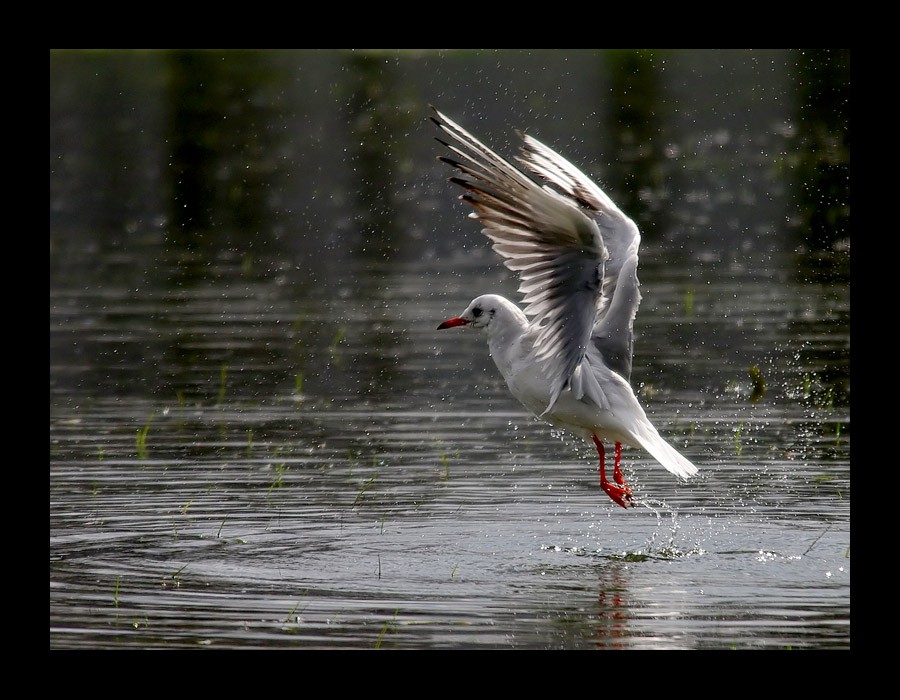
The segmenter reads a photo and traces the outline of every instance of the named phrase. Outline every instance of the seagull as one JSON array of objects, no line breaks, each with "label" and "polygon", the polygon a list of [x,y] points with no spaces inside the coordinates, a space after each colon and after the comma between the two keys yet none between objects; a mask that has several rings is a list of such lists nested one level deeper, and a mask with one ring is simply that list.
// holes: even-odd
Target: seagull
[{"label": "seagull", "polygon": [[[625,508],[636,505],[620,468],[622,444],[644,449],[671,473],[685,480],[697,473],[699,469],[669,444],[649,421],[630,384],[633,350],[633,323],[641,298],[637,273],[640,233],[634,221],[621,211],[604,191],[569,161],[528,134],[519,133],[522,153],[514,159],[547,184],[542,184],[433,107],[432,120],[450,140],[436,139],[452,153],[438,158],[462,174],[449,179],[464,190],[460,198],[474,209],[468,216],[478,220],[507,267],[518,274],[524,309],[502,296],[488,293],[474,298],[462,313],[439,324],[438,330],[465,326],[486,331],[490,354],[513,396],[539,418],[595,444],[598,453],[600,486],[615,503]],[[606,479],[604,442],[615,445],[613,481]]]}]

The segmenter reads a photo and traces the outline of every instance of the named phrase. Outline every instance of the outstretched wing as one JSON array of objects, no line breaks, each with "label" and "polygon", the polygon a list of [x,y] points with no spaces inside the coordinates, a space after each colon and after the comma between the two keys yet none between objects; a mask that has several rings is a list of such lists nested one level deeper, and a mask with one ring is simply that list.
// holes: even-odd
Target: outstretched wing
[{"label": "outstretched wing", "polygon": [[564,188],[562,193],[536,182],[507,160],[498,155],[457,124],[434,108],[435,116],[431,118],[457,145],[441,141],[456,156],[440,158],[466,175],[450,179],[465,189],[462,199],[476,209],[470,216],[483,222],[483,232],[494,242],[493,247],[504,259],[504,265],[518,273],[525,311],[539,330],[535,347],[537,357],[544,360],[551,386],[550,409],[564,388],[570,385],[579,397],[586,394],[600,406],[607,403],[592,373],[582,369],[586,350],[594,335],[598,308],[603,307],[602,294],[608,274],[605,269],[610,258],[599,224],[585,207],[586,201],[574,196]]},{"label": "outstretched wing", "polygon": [[593,181],[567,160],[533,137],[519,133],[523,139],[522,156],[517,159],[537,175],[543,178],[585,208],[593,212],[609,256],[606,262],[592,340],[608,366],[626,379],[630,379],[632,359],[633,323],[640,301],[639,282],[636,274],[640,236],[638,228]]}]

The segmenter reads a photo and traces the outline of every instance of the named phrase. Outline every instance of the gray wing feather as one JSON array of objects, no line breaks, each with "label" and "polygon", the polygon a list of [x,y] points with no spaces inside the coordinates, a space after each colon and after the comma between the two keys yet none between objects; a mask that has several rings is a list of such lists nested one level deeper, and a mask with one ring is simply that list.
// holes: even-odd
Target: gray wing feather
[{"label": "gray wing feather", "polygon": [[638,228],[592,180],[568,161],[533,137],[521,133],[524,142],[519,162],[594,213],[610,258],[606,261],[592,341],[608,366],[630,381],[633,351],[633,323],[641,298],[638,279],[636,274],[640,236]]},{"label": "gray wing feather", "polygon": [[[625,263],[630,255],[636,265],[639,236],[634,225],[591,180],[554,152],[526,135],[521,162],[536,174],[553,184],[557,189],[538,184],[510,162],[501,157],[435,108],[433,121],[460,146],[442,142],[457,158],[440,157],[467,177],[450,179],[465,189],[462,199],[475,208],[471,216],[483,222],[483,233],[493,241],[493,247],[504,259],[504,264],[519,275],[525,310],[539,331],[534,349],[537,357],[546,360],[551,388],[550,410],[562,390],[569,385],[579,398],[586,394],[601,406],[609,404],[586,360],[586,350],[591,343],[603,354],[610,353],[612,370],[630,372],[631,325],[636,311],[637,281],[635,276],[633,294],[616,297],[617,282],[630,270]],[[627,329],[625,340],[621,336],[623,327]]]}]

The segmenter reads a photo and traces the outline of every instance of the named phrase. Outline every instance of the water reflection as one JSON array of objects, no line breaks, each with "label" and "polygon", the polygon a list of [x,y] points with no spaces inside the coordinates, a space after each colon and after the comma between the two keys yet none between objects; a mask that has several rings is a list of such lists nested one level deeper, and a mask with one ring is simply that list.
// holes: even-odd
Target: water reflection
[{"label": "water reflection", "polygon": [[[218,322],[234,315],[250,295],[259,294],[269,272],[266,261],[278,249],[274,226],[278,219],[271,195],[285,187],[280,155],[285,149],[284,111],[279,96],[287,76],[260,52],[175,51],[166,53],[165,67],[168,78],[164,100],[168,107],[167,151],[159,155],[166,158],[169,219],[164,258],[157,263],[167,278],[166,311],[158,317],[159,331],[167,346],[160,365],[168,394],[212,400],[231,371],[232,391],[245,357],[256,362],[279,364],[260,337],[266,333],[264,318],[239,324]],[[219,367],[219,372],[197,376],[197,367]],[[231,286],[225,294],[214,290],[224,282]],[[201,321],[196,308],[199,300],[205,300]]]},{"label": "water reflection", "polygon": [[285,119],[279,94],[288,77],[261,52],[172,51],[165,54],[165,65],[168,81],[165,99],[168,109],[166,142],[170,150],[165,171],[168,178],[170,223],[168,240],[183,249],[204,251],[207,263],[232,242],[252,251],[266,251],[271,238],[274,218],[270,203],[270,194],[283,188],[279,155],[288,134],[280,126]]},{"label": "water reflection", "polygon": [[[817,146],[806,130],[841,131],[843,116],[816,99],[800,119],[794,53],[774,52],[447,52],[391,55],[380,52],[59,52],[51,56],[50,291],[50,626],[53,647],[561,647],[566,648],[849,647],[849,275],[849,249],[832,243],[848,237],[849,218],[812,210],[792,219],[799,188],[824,188],[838,206],[842,149]],[[636,381],[653,420],[704,468],[699,480],[678,485],[633,453],[626,456],[629,481],[679,519],[662,525],[652,509],[615,515],[599,503],[594,460],[531,419],[511,401],[476,333],[439,343],[433,326],[470,300],[473,288],[514,294],[514,283],[454,199],[426,119],[428,102],[435,102],[512,156],[512,128],[533,129],[612,187],[645,229]],[[827,71],[806,53],[819,97],[840,93],[846,56],[836,53]],[[657,539],[686,556],[635,557]],[[749,367],[759,366],[768,391],[754,402]],[[827,255],[796,256],[806,230]]]},{"label": "water reflection", "polygon": [[664,123],[660,116],[666,109],[668,103],[659,71],[661,67],[660,58],[653,51],[614,50],[607,53],[611,85],[608,97],[603,101],[609,104],[605,118],[598,126],[602,133],[615,135],[616,151],[605,156],[614,163],[609,184],[615,193],[615,200],[637,223],[645,242],[653,240],[670,226],[664,205],[667,194],[672,186],[668,180],[676,174],[666,167],[668,140],[670,136],[663,131]]},{"label": "water reflection", "polygon": [[594,640],[596,647],[602,649],[620,649],[627,648],[627,628],[629,613],[634,604],[627,599],[628,591],[627,587],[628,575],[624,575],[620,565],[613,563],[613,565],[602,570],[598,583],[598,590],[595,613]]},{"label": "water reflection", "polygon": [[796,171],[797,198],[799,203],[801,224],[798,230],[808,249],[829,251],[839,244],[849,245],[850,225],[849,181],[850,175],[850,50],[814,49],[796,51],[798,94],[796,131],[792,131],[794,146],[791,162]]},{"label": "water reflection", "polygon": [[377,264],[373,271],[383,269],[381,263],[390,260],[399,263],[410,258],[406,238],[409,230],[403,224],[403,217],[409,215],[404,209],[404,178],[400,175],[413,167],[405,137],[422,116],[414,111],[419,105],[414,96],[406,93],[406,87],[394,61],[381,54],[349,53],[344,62],[348,78],[343,88],[347,92],[346,123],[350,129],[351,154],[346,164],[353,176],[355,200],[353,208],[357,213],[356,230],[352,232],[355,254]]},{"label": "water reflection", "polygon": [[356,268],[365,270],[366,274],[348,280],[347,294],[365,301],[359,312],[369,317],[362,327],[363,337],[348,338],[347,342],[362,342],[367,348],[354,365],[357,393],[361,398],[382,395],[385,387],[395,386],[398,381],[397,346],[408,341],[397,321],[396,300],[392,288],[397,278],[395,268],[414,257],[409,225],[404,174],[410,172],[413,166],[406,143],[410,129],[420,116],[413,113],[415,100],[409,95],[392,59],[382,54],[348,53],[344,60],[344,68],[347,78],[343,86],[347,102],[345,123],[349,129],[350,156],[345,164],[352,176],[354,224],[347,241]]},{"label": "water reflection", "polygon": [[795,273],[803,279],[820,283],[843,282],[849,285],[850,208],[850,50],[796,50],[798,97],[795,124],[790,125],[791,146],[786,161],[793,172],[797,204],[797,217],[789,224],[796,229],[801,262]]}]

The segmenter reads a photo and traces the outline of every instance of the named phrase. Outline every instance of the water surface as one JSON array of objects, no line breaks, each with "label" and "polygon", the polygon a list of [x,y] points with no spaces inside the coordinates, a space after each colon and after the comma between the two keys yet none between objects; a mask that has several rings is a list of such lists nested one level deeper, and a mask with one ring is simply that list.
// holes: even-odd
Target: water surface
[{"label": "water surface", "polygon": [[[842,52],[61,52],[50,55],[50,648],[164,648],[845,649],[850,647],[849,81]],[[553,432],[511,400],[477,332],[434,330],[481,291],[515,295],[515,284],[457,201],[427,115],[432,102],[509,156],[515,151],[515,128],[527,129],[596,176],[642,227],[642,291],[632,380],[652,421],[702,472],[681,484],[637,449],[624,452],[625,475],[642,504],[626,512],[599,491],[594,448]]]}]

